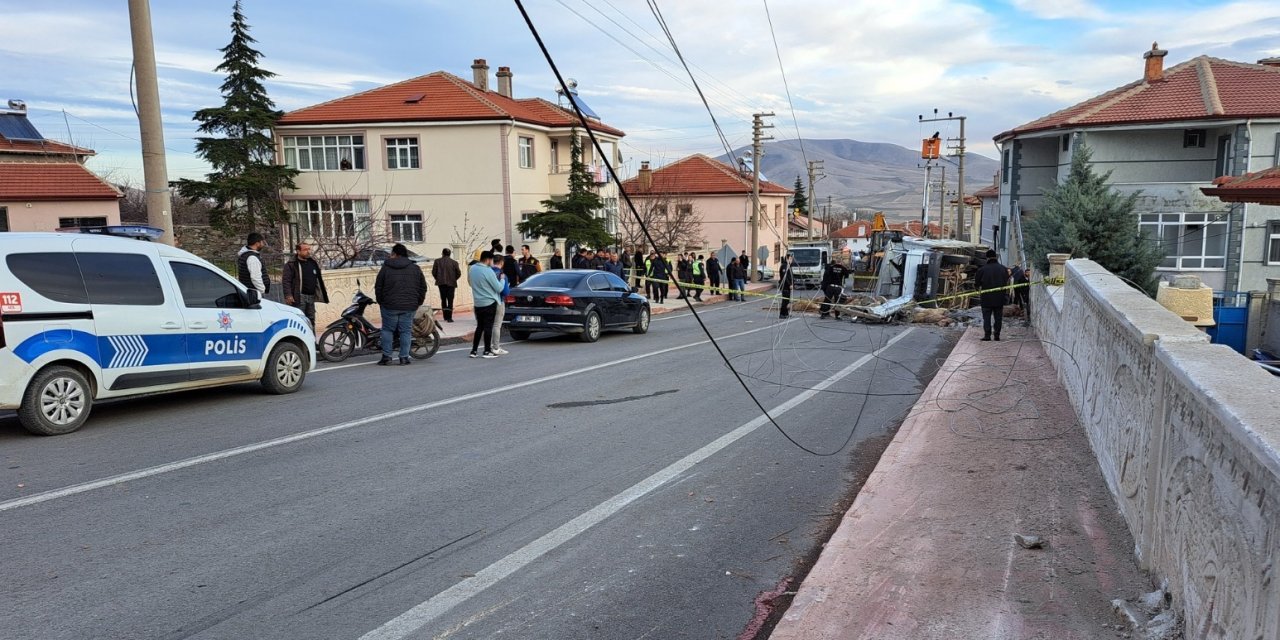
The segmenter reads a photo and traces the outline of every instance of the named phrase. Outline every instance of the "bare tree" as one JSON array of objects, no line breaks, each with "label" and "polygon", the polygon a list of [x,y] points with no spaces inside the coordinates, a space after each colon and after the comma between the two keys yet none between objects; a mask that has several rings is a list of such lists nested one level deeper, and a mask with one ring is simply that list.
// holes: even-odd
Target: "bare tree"
[{"label": "bare tree", "polygon": [[[297,240],[312,243],[318,259],[334,268],[349,266],[356,261],[369,261],[378,249],[385,250],[393,244],[407,240],[404,236],[397,237],[388,209],[391,198],[392,185],[388,183],[386,191],[380,197],[365,199],[350,196],[352,187],[342,192],[332,192],[321,182],[319,188],[318,210],[313,210],[308,199],[306,211],[296,212],[299,236]],[[420,236],[414,234],[414,240],[426,238],[433,222],[424,214]],[[362,207],[360,203],[367,203],[369,211],[357,211]]]},{"label": "bare tree", "polygon": [[466,246],[466,256],[454,256],[460,261],[465,261],[478,250],[488,246],[486,240],[488,236],[485,228],[471,223],[468,211],[464,213],[461,227],[455,224],[452,228],[452,243]]},{"label": "bare tree", "polygon": [[618,212],[618,226],[620,241],[625,246],[643,246],[649,244],[642,227],[647,228],[659,250],[669,251],[683,247],[701,247],[706,245],[706,240],[702,235],[703,216],[690,197],[684,194],[673,193],[656,186],[643,194],[633,194],[632,198],[639,219],[628,210]]}]

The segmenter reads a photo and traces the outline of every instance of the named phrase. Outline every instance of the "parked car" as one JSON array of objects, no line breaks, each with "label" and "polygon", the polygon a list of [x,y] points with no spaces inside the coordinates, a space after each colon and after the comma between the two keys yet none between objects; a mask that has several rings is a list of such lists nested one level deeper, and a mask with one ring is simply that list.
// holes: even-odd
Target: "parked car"
[{"label": "parked car", "polygon": [[161,244],[99,234],[43,233],[0,233],[0,409],[16,409],[20,423],[29,431],[43,435],[69,434],[83,426],[97,400],[257,381],[272,395],[296,392],[316,362],[313,331],[302,311],[282,304],[260,300],[259,295],[209,263],[185,251]]},{"label": "parked car", "polygon": [[614,274],[595,270],[556,270],[536,274],[512,290],[506,298],[506,310],[503,322],[515,340],[526,340],[533,332],[546,331],[578,335],[583,342],[595,342],[606,329],[629,329],[638,334],[647,333],[651,314],[648,299],[635,293],[628,284]]},{"label": "parked car", "polygon": [[[354,267],[380,266],[392,256],[389,249],[363,249],[352,257],[330,261],[327,268],[332,269]],[[415,252],[408,250],[408,258],[415,263],[431,263],[430,259]]]},{"label": "parked car", "polygon": [[774,272],[771,267],[766,266],[762,265],[757,268],[757,273],[759,280],[764,281],[771,280],[774,276]]}]

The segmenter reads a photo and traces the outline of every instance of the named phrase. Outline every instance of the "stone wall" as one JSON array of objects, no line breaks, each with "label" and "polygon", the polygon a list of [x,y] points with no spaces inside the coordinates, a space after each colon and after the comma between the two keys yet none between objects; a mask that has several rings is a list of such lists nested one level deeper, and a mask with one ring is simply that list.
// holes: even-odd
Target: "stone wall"
[{"label": "stone wall", "polygon": [[[325,325],[339,317],[343,309],[349,305],[357,288],[361,289],[368,295],[376,298],[374,288],[379,267],[358,267],[354,268],[326,270],[323,276],[330,300],[329,304],[317,305],[316,320],[318,329],[322,330]],[[455,311],[471,310],[473,303],[471,291],[466,279],[465,265],[462,265],[464,272],[455,296]],[[436,309],[440,308],[439,291],[430,275],[431,266],[427,265],[422,268],[428,280],[429,288],[427,303]],[[376,325],[380,325],[380,314],[377,306],[370,306],[365,315]]]},{"label": "stone wall", "polygon": [[1184,614],[1188,638],[1280,638],[1280,526],[1280,381],[1225,346],[1209,344],[1208,337],[1089,260],[1068,261],[1065,285],[1033,288],[1033,317],[1039,334],[1084,426],[1106,481],[1133,534],[1142,565],[1167,582],[1176,607]]}]

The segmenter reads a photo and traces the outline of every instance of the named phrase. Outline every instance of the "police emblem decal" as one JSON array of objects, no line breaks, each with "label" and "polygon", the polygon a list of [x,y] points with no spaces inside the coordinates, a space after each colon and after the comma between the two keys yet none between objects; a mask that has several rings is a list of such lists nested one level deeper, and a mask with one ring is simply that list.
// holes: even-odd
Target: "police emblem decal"
[{"label": "police emblem decal", "polygon": [[232,318],[226,311],[218,313],[217,320],[218,327],[225,331],[231,329],[232,325]]}]

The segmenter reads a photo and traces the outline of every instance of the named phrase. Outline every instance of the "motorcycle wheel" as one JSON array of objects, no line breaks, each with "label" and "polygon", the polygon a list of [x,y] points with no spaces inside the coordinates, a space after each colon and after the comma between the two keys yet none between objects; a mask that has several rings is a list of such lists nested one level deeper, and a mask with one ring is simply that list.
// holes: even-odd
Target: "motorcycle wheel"
[{"label": "motorcycle wheel", "polygon": [[318,340],[317,351],[324,359],[330,362],[340,362],[346,359],[355,351],[356,337],[343,327],[332,327],[325,331]]},{"label": "motorcycle wheel", "polygon": [[411,348],[411,354],[415,359],[420,360],[432,357],[438,351],[440,344],[440,335],[438,329],[433,329],[432,333],[422,338],[414,338]]}]

